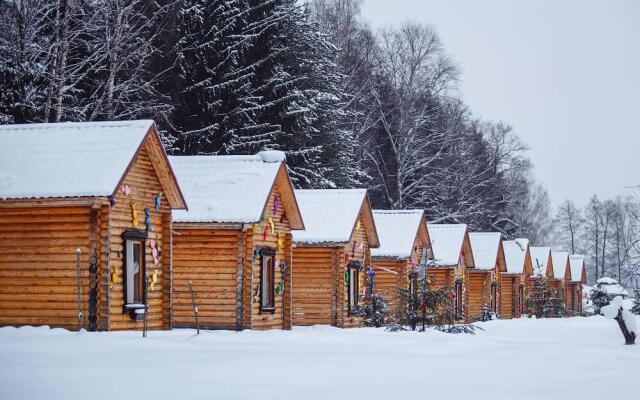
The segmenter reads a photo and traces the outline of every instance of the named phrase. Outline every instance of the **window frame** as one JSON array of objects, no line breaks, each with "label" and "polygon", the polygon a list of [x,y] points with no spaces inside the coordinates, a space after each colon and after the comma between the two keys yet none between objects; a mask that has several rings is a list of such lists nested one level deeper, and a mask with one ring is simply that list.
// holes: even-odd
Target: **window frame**
[{"label": "window frame", "polygon": [[351,261],[347,266],[347,270],[349,278],[347,289],[347,295],[348,315],[354,316],[358,307],[359,278],[359,274],[362,264],[356,261]]},{"label": "window frame", "polygon": [[491,283],[490,294],[490,307],[493,313],[497,313],[497,293],[498,293],[497,289],[497,285],[496,281]]},{"label": "window frame", "polygon": [[455,299],[454,312],[456,321],[457,320],[463,319],[463,284],[462,280],[458,279],[454,283]]},{"label": "window frame", "polygon": [[[147,302],[146,273],[146,241],[148,238],[147,232],[139,230],[127,230],[122,234],[123,244],[123,256],[122,260],[123,282],[123,289],[124,311],[128,311],[135,312],[135,309],[142,308]],[[129,272],[129,244],[135,245],[136,242],[139,247],[139,268],[138,275],[140,279],[138,283],[139,295],[138,299],[135,295],[135,287],[134,274]],[[130,284],[129,280],[132,280],[131,285],[134,291],[130,302],[129,300],[130,291],[129,288]]]},{"label": "window frame", "polygon": [[[259,279],[260,290],[259,309],[261,313],[275,313],[276,307],[275,281],[276,277],[276,251],[272,248],[262,248],[260,251],[260,281]],[[270,278],[270,282],[265,280],[265,267],[269,269],[266,271]],[[266,266],[265,262],[271,260],[271,267]],[[271,298],[266,298],[268,293]],[[272,300],[269,304],[268,300]],[[267,285],[270,287],[265,287]]]}]

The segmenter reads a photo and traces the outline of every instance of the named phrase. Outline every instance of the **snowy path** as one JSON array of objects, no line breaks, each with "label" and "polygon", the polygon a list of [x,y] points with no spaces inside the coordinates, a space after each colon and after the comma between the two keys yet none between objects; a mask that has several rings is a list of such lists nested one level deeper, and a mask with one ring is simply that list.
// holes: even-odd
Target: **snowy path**
[{"label": "snowy path", "polygon": [[373,329],[340,330],[327,327],[299,328],[290,332],[275,331],[265,332],[204,332],[196,337],[194,331],[150,332],[148,339],[142,339],[139,333],[78,333],[46,328],[0,328],[0,399],[129,399],[136,398],[173,399],[396,399],[402,397],[413,397],[422,399],[470,397],[476,399],[608,399],[633,397],[640,391],[637,379],[640,368],[640,344],[626,347],[615,322],[601,317],[567,319],[494,321],[481,325],[486,329],[475,335],[447,335],[439,333],[391,333]]}]

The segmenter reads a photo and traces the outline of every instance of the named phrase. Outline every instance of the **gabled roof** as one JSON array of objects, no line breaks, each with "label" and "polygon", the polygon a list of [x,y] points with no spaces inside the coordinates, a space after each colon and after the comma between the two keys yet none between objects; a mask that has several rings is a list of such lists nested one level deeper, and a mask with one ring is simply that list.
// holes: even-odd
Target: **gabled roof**
[{"label": "gabled roof", "polygon": [[530,246],[530,253],[533,269],[534,275],[539,276],[551,276],[553,272],[552,271],[551,248],[544,246]]},{"label": "gabled roof", "polygon": [[371,257],[409,258],[412,255],[414,243],[421,232],[421,226],[425,242],[426,240],[426,223],[423,210],[373,210],[373,214],[376,227],[380,241],[380,247],[371,250]]},{"label": "gabled roof", "polygon": [[498,263],[498,258],[502,235],[498,232],[470,232],[469,237],[476,269],[493,270]]},{"label": "gabled roof", "polygon": [[283,158],[264,156],[272,153],[261,153],[257,155],[235,156],[172,156],[170,159],[190,207],[189,211],[173,211],[174,222],[193,223],[255,223],[260,221],[272,191],[275,186],[283,198],[282,204],[292,229],[300,229],[304,227]]},{"label": "gabled roof", "polygon": [[44,123],[9,125],[0,126],[0,199],[60,198],[81,197],[104,197],[115,195],[121,182],[139,152],[146,143],[146,139],[153,135],[152,152],[159,157],[151,157],[155,170],[173,209],[186,208],[186,204],[173,174],[153,120],[132,120],[125,121]]},{"label": "gabled roof", "polygon": [[585,265],[584,256],[580,255],[569,255],[570,277],[571,282],[581,282],[586,281],[586,277],[584,276],[585,272]]},{"label": "gabled roof", "polygon": [[361,215],[363,220],[370,247],[379,247],[379,241],[366,189],[307,189],[294,191],[305,223],[305,230],[292,232],[295,243],[318,244],[343,244],[349,242],[356,225],[359,216]]},{"label": "gabled roof", "polygon": [[520,274],[525,272],[526,263],[526,259],[529,254],[529,239],[519,238],[514,240],[503,241],[503,245],[507,269],[507,272],[513,274]]},{"label": "gabled roof", "polygon": [[[435,264],[445,266],[453,266],[458,265],[459,261],[467,235],[467,224],[428,224],[428,231],[432,246]],[[473,265],[473,258],[470,258],[470,265]],[[474,257],[471,253],[469,257]]]},{"label": "gabled roof", "polygon": [[553,267],[553,277],[556,279],[564,279],[568,267],[569,259],[569,253],[564,251],[551,251]]}]

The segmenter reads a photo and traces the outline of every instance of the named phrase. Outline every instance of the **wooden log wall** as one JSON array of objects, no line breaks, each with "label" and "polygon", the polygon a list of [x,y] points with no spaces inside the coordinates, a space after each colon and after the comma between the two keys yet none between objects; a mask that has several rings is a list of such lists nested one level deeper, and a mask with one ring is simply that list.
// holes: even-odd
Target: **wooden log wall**
[{"label": "wooden log wall", "polygon": [[501,318],[506,319],[512,319],[515,311],[513,306],[514,302],[517,304],[516,298],[519,282],[517,276],[506,274],[501,274],[499,283],[500,297]]},{"label": "wooden log wall", "polygon": [[87,319],[89,284],[89,272],[88,268],[91,248],[90,236],[90,207],[29,207],[7,208],[10,204],[6,201],[0,209],[0,325],[47,325],[72,329],[78,329],[77,294],[76,250],[81,249],[82,300],[84,312],[84,327],[87,327]]},{"label": "wooden log wall", "polygon": [[337,249],[322,247],[298,247],[293,250],[293,325],[314,325],[319,324],[328,325],[332,324],[335,284],[334,280],[337,258]]},{"label": "wooden log wall", "polygon": [[[147,296],[149,311],[147,316],[149,329],[169,328],[165,310],[170,301],[166,296],[171,293],[164,287],[170,283],[170,276],[165,275],[171,268],[170,252],[167,253],[167,246],[163,243],[170,234],[170,208],[164,195],[160,210],[155,211],[155,200],[157,195],[163,191],[148,154],[147,149],[143,147],[123,180],[122,185],[128,185],[131,190],[130,196],[117,192],[115,206],[111,207],[109,225],[109,264],[106,268],[106,272],[112,279],[115,270],[115,282],[110,282],[108,305],[109,311],[109,330],[123,330],[142,329],[143,325],[142,321],[134,321],[129,314],[122,311],[125,302],[123,290],[123,260],[124,250],[122,234],[129,229],[145,230],[145,208],[149,208],[151,217],[151,227],[145,247],[145,255],[146,273],[150,280],[153,273],[157,271],[157,283],[148,289]],[[158,247],[162,250],[158,265],[154,265],[149,239],[154,239]],[[133,225],[132,204],[137,212],[137,225]]]},{"label": "wooden log wall", "polygon": [[379,295],[387,302],[388,311],[392,313],[396,312],[399,299],[398,294],[399,289],[408,288],[409,284],[408,278],[409,274],[408,260],[404,259],[377,259],[372,262],[376,267],[380,267],[395,272],[395,274],[381,269],[376,269],[374,292]]},{"label": "wooden log wall", "polygon": [[210,329],[236,329],[236,294],[237,288],[236,284],[237,274],[239,231],[235,230],[181,229],[180,224],[176,224],[173,239],[173,313],[172,318],[174,327],[195,327],[195,319],[189,285],[191,280],[199,311],[199,321],[202,327]]},{"label": "wooden log wall", "polygon": [[467,275],[468,305],[468,317],[469,321],[474,321],[478,319],[482,316],[482,311],[485,305],[490,306],[491,275],[491,271],[477,270],[470,270]]}]

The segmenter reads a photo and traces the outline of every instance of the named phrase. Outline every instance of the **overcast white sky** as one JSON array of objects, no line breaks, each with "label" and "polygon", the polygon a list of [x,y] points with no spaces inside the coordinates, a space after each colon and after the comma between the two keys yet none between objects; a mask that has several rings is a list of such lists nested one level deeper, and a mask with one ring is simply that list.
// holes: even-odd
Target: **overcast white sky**
[{"label": "overcast white sky", "polygon": [[476,115],[493,120],[500,119],[514,126],[517,133],[531,148],[529,154],[535,165],[535,176],[547,186],[554,206],[565,198],[571,198],[583,205],[594,192],[603,198],[630,192],[624,187],[640,184],[640,131],[638,120],[640,111],[640,0],[530,0],[524,1],[502,0],[364,0],[362,16],[376,28],[411,20],[432,24],[440,34],[447,49],[462,68],[462,90],[464,98]]}]

